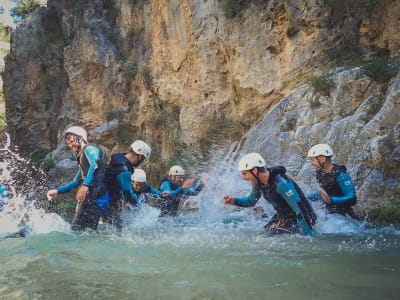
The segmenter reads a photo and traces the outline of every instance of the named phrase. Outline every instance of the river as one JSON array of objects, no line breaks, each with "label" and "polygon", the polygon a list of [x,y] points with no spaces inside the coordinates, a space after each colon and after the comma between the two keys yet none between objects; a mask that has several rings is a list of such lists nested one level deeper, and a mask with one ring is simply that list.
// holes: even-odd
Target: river
[{"label": "river", "polygon": [[[275,299],[342,299],[398,299],[400,292],[400,228],[394,225],[380,226],[352,220],[342,216],[327,215],[318,203],[314,203],[318,218],[315,235],[311,237],[296,235],[269,236],[263,230],[263,226],[274,213],[266,203],[260,203],[267,215],[266,219],[250,208],[238,210],[231,206],[222,204],[221,196],[229,191],[233,194],[247,193],[250,187],[242,181],[233,163],[210,171],[210,179],[205,188],[197,197],[200,204],[194,211],[173,219],[158,220],[159,209],[144,204],[141,209],[124,214],[125,225],[121,233],[102,224],[97,232],[78,234],[71,232],[68,223],[56,214],[47,213],[35,206],[29,191],[38,189],[42,184],[26,182],[28,192],[22,193],[14,190],[7,204],[0,213],[0,299]],[[17,154],[6,148],[2,153],[3,180],[12,177],[11,170],[16,166],[25,165]],[[4,238],[10,233],[18,230],[23,222],[31,228],[31,232],[26,238]],[[45,198],[45,189],[39,193]]]}]

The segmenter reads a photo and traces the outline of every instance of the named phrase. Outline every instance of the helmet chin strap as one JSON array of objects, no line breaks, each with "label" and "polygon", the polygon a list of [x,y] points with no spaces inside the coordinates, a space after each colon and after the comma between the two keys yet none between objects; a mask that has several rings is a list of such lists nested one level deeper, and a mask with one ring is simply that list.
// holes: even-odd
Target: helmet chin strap
[{"label": "helmet chin strap", "polygon": [[83,138],[79,136],[76,136],[77,148],[77,153],[80,153],[82,149],[85,146],[83,145],[82,144]]},{"label": "helmet chin strap", "polygon": [[322,171],[324,170],[325,164],[326,163],[321,163],[318,157],[315,158],[317,159],[319,166],[319,170]]},{"label": "helmet chin strap", "polygon": [[256,179],[257,183],[257,185],[260,185],[258,186],[262,185],[262,184],[259,179],[258,176],[257,176],[252,172],[254,171],[250,171],[250,172],[255,179]]}]

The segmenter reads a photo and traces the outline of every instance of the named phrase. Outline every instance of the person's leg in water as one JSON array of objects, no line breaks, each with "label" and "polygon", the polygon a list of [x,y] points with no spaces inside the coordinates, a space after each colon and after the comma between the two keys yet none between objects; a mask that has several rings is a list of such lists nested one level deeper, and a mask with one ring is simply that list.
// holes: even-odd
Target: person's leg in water
[{"label": "person's leg in water", "polygon": [[268,233],[273,235],[282,234],[290,234],[301,233],[300,227],[298,225],[295,218],[285,218],[279,217],[275,214],[271,219],[264,227],[264,228]]}]

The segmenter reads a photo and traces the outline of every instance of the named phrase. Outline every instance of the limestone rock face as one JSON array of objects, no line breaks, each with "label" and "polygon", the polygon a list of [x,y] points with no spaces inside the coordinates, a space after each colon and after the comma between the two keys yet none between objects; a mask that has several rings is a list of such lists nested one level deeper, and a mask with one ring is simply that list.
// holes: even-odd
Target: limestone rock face
[{"label": "limestone rock face", "polygon": [[315,92],[309,85],[303,85],[292,94],[283,100],[259,123],[248,133],[242,152],[261,152],[269,165],[285,165],[291,173],[304,183],[304,188],[309,192],[313,191],[307,185],[313,181],[312,188],[317,188],[314,171],[307,160],[306,155],[310,147],[318,143],[328,143],[334,150],[333,162],[346,166],[356,185],[359,202],[357,209],[363,212],[383,206],[389,206],[397,203],[400,190],[400,180],[399,131],[400,122],[399,95],[400,71],[392,80],[388,88],[373,81],[359,68],[345,70],[338,70],[332,77],[335,87],[327,97]]},{"label": "limestone rock face", "polygon": [[[3,77],[8,129],[15,142],[27,155],[39,149],[55,149],[60,142],[63,130],[69,125],[82,125],[89,130],[92,140],[114,151],[121,151],[137,137],[145,139],[153,146],[154,157],[168,159],[180,153],[177,149],[199,148],[199,137],[205,120],[226,120],[238,122],[250,127],[272,111],[276,104],[297,107],[281,113],[278,131],[268,145],[280,153],[288,152],[303,156],[310,143],[328,139],[340,153],[338,158],[350,157],[347,163],[355,174],[360,174],[359,185],[364,185],[367,193],[365,174],[373,169],[383,186],[387,178],[395,178],[397,174],[393,165],[399,158],[398,134],[398,85],[391,83],[390,90],[384,90],[388,83],[379,84],[353,70],[334,73],[336,86],[329,96],[318,95],[304,85],[312,76],[328,69],[334,63],[360,65],[368,59],[385,55],[392,62],[400,60],[399,1],[340,1],[294,0],[244,1],[240,9],[232,12],[231,0],[97,0],[89,1],[67,0],[49,0],[46,7],[42,7],[19,24],[12,34],[11,53],[6,57]],[[257,137],[251,144],[256,144],[267,137]],[[295,101],[287,101],[289,96],[299,95]],[[294,165],[302,168],[303,162]]]}]

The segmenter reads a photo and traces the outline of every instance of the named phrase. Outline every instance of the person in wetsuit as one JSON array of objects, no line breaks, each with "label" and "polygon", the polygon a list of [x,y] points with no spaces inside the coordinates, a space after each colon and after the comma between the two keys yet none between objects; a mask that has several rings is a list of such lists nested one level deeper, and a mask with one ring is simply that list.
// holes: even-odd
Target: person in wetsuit
[{"label": "person in wetsuit", "polygon": [[223,195],[224,204],[229,204],[244,207],[251,207],[255,205],[261,196],[272,205],[277,212],[264,227],[268,232],[273,234],[290,233],[302,233],[305,235],[313,235],[313,226],[316,221],[316,216],[310,204],[302,191],[293,179],[289,178],[286,174],[286,169],[282,166],[267,168],[264,158],[258,153],[248,153],[241,158],[238,165],[238,169],[242,174],[243,179],[249,181],[252,185],[252,192],[246,197],[233,197],[229,195]]},{"label": "person in wetsuit", "polygon": [[87,134],[86,130],[78,126],[71,126],[65,132],[65,139],[66,143],[71,150],[77,154],[77,159],[79,166],[79,170],[72,181],[60,187],[48,191],[47,196],[49,200],[53,199],[59,194],[67,193],[74,189],[78,188],[76,199],[78,201],[75,215],[72,222],[72,229],[76,231],[87,229],[91,229],[96,230],[100,216],[105,213],[109,206],[109,196],[105,179],[105,172],[100,150],[96,145],[88,144],[87,139]]},{"label": "person in wetsuit", "polygon": [[149,195],[159,197],[164,197],[168,195],[168,192],[164,192],[162,193],[158,190],[153,187],[153,186],[146,182],[147,180],[146,174],[144,170],[142,169],[136,168],[133,173],[131,177],[132,186],[133,190],[140,202],[146,202],[148,194]]},{"label": "person in wetsuit", "polygon": [[325,144],[317,144],[310,149],[308,153],[308,157],[316,172],[316,178],[320,186],[317,192],[307,196],[311,201],[322,200],[326,208],[329,213],[335,213],[343,215],[347,215],[355,219],[359,219],[352,208],[357,202],[356,191],[355,186],[350,176],[347,172],[345,166],[339,165],[332,162],[333,151],[329,145]]},{"label": "person in wetsuit", "polygon": [[103,218],[104,221],[115,226],[116,228],[121,229],[122,224],[121,222],[120,215],[121,209],[124,203],[130,203],[136,206],[139,202],[138,196],[134,193],[131,182],[131,177],[134,172],[135,168],[139,166],[145,159],[149,159],[151,152],[150,146],[142,140],[135,140],[130,146],[128,152],[124,153],[116,153],[111,156],[110,162],[106,170],[106,180],[110,194],[110,209]]},{"label": "person in wetsuit", "polygon": [[159,190],[163,193],[167,193],[167,195],[162,201],[160,206],[161,210],[160,217],[169,216],[175,217],[177,214],[179,206],[181,201],[186,199],[188,196],[192,196],[196,195],[203,189],[204,185],[205,177],[195,179],[191,178],[185,180],[185,170],[181,166],[175,165],[170,168],[169,173],[169,178],[165,178],[162,182]]}]

